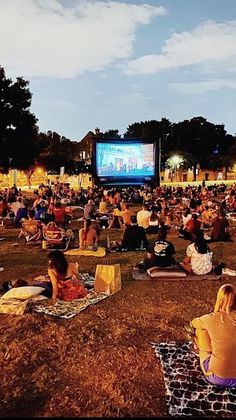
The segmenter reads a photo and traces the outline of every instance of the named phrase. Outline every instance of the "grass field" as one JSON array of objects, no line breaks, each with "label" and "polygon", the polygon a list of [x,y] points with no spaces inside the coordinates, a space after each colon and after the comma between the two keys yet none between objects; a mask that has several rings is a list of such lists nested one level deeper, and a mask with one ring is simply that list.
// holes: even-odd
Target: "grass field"
[{"label": "grass field", "polygon": [[[88,272],[94,275],[96,264],[107,260],[111,263],[120,263],[122,275],[122,291],[89,308],[70,320],[57,319],[49,316],[33,313],[26,313],[21,316],[0,314],[0,360],[1,370],[0,393],[0,417],[53,417],[57,416],[88,417],[159,417],[168,416],[165,399],[164,384],[160,365],[149,342],[174,341],[182,342],[185,338],[183,328],[192,318],[212,310],[218,289],[227,279],[215,280],[190,281],[183,279],[172,280],[134,281],[131,275],[131,266],[142,259],[144,252],[122,253],[109,254],[104,258],[68,257],[72,261],[78,261],[81,272]],[[0,235],[6,237],[0,244],[0,262],[6,269],[0,273],[0,281],[22,278],[29,280],[47,271],[47,252],[36,245],[14,246],[18,230],[1,230]],[[215,262],[225,261],[230,268],[236,269],[235,242],[211,244]],[[176,232],[168,237],[175,245],[177,262],[183,258],[188,242],[179,239]],[[110,239],[121,238],[122,232],[109,230]],[[101,230],[101,244],[106,245],[107,230]],[[77,221],[72,223],[76,236],[80,226]],[[236,279],[229,280],[236,286]],[[149,239],[154,239],[153,234]]]}]

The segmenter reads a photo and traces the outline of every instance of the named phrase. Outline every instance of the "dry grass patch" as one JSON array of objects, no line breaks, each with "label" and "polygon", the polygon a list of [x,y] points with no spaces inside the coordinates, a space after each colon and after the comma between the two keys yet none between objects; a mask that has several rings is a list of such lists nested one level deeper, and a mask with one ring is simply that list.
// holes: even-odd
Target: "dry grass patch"
[{"label": "dry grass patch", "polygon": [[[120,263],[122,275],[122,291],[99,303],[86,309],[77,316],[67,321],[35,313],[27,313],[22,316],[0,314],[0,355],[1,373],[0,396],[0,416],[31,416],[114,417],[167,416],[163,378],[160,365],[150,345],[152,341],[184,341],[183,327],[191,319],[211,310],[219,287],[224,281],[189,281],[182,279],[171,280],[133,281],[131,274],[131,266],[142,259],[144,252],[126,253],[112,253],[104,258],[69,257],[70,260],[78,261],[81,271],[94,275],[96,264],[107,260],[111,263]],[[19,230],[2,231],[1,235],[6,235],[6,239],[0,243],[0,260],[5,269],[0,275],[0,281],[24,278],[30,281],[37,275],[45,274],[47,269],[47,253],[38,246],[13,246]],[[215,261],[225,260],[231,268],[236,268],[235,243],[210,244]],[[176,248],[178,261],[183,258],[188,242],[179,239],[175,233],[170,236]],[[121,238],[122,232],[101,230],[101,243],[105,246],[107,234],[113,239]],[[74,222],[73,227],[77,232],[81,224]]]}]

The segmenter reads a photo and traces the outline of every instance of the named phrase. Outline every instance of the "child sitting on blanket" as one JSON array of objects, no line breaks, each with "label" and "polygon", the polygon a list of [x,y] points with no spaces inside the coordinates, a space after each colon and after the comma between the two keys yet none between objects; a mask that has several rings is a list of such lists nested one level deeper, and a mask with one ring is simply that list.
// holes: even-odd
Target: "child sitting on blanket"
[{"label": "child sitting on blanket", "polygon": [[205,377],[211,384],[223,387],[231,387],[236,388],[236,360],[235,356],[236,352],[236,291],[233,285],[229,284],[223,284],[218,291],[217,297],[213,313],[207,314],[192,320],[190,325],[194,330],[193,340],[195,347],[195,353],[197,353],[200,359],[200,364]]}]

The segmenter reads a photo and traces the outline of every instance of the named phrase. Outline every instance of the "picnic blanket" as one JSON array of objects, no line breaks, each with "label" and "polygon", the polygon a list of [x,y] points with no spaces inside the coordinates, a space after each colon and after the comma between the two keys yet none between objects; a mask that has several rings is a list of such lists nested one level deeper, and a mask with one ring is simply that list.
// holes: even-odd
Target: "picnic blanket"
[{"label": "picnic blanket", "polygon": [[162,277],[163,276],[157,277],[152,277],[146,272],[141,272],[133,270],[132,272],[132,276],[134,280],[145,280],[145,281],[149,280],[154,280],[154,281],[166,279],[167,280],[176,280],[174,281],[181,280],[187,280],[192,281],[192,280],[196,281],[203,280],[221,280],[222,277],[214,274],[202,275],[194,275],[188,274],[187,276],[179,277],[175,277],[170,273],[168,277],[166,274]]},{"label": "picnic blanket", "polygon": [[65,255],[80,256],[89,256],[104,257],[106,254],[106,248],[104,247],[97,247],[99,248],[95,251],[89,250],[83,250],[78,248],[68,250],[64,253]]},{"label": "picnic blanket", "polygon": [[174,342],[168,343],[150,343],[155,351],[156,356],[160,359],[163,371],[167,400],[168,411],[171,416],[206,416],[211,417],[213,414],[218,417],[236,413],[236,389],[230,388],[221,388],[208,383],[201,370],[198,357],[191,352],[191,342],[186,342],[180,345]]},{"label": "picnic blanket", "polygon": [[32,310],[41,313],[48,315],[65,319],[70,319],[85,309],[89,306],[95,304],[100,301],[108,297],[107,293],[98,293],[92,290],[87,296],[81,299],[77,299],[70,301],[56,300],[54,305],[47,301],[43,301],[39,303],[31,305]]}]

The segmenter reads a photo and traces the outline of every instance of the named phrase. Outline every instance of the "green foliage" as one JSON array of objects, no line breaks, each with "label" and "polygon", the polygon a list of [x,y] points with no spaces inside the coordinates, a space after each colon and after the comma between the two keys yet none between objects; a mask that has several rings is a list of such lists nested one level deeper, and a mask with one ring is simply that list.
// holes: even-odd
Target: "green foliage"
[{"label": "green foliage", "polygon": [[119,130],[115,129],[111,129],[109,130],[104,133],[100,133],[99,135],[105,138],[120,139],[121,137],[120,133],[119,135]]},{"label": "green foliage", "polygon": [[196,173],[196,169],[199,164],[201,168],[208,168],[217,169],[223,166],[228,167],[232,165],[233,157],[226,153],[236,140],[234,136],[227,134],[224,125],[216,125],[207,121],[205,118],[201,117],[195,117],[189,120],[185,120],[177,123],[171,123],[168,119],[164,118],[159,121],[154,120],[142,122],[136,122],[128,127],[124,137],[127,138],[147,138],[156,140],[159,144],[159,139],[161,139],[161,147],[162,169],[166,167],[166,162],[171,155],[176,154],[182,156],[184,161],[182,167],[183,169],[194,168],[194,173]]},{"label": "green foliage", "polygon": [[160,121],[153,120],[142,122],[143,121],[129,125],[124,135],[124,138],[139,138],[154,139],[158,140],[160,138],[164,139],[165,137],[169,135],[171,126],[171,124],[169,120],[163,117]]},{"label": "green foliage", "polygon": [[1,150],[0,159],[0,165],[2,169],[6,171],[10,168],[14,168],[26,170],[33,164],[38,152],[37,141],[37,137],[38,129],[36,116],[29,111],[31,103],[32,96],[28,88],[29,82],[20,77],[17,78],[15,82],[6,77],[4,69],[0,66],[0,146]]},{"label": "green foliage", "polygon": [[55,132],[48,131],[47,134],[41,132],[39,136],[39,141],[41,146],[41,150],[38,156],[37,161],[39,165],[43,167],[47,170],[52,170],[59,171],[61,166],[65,166],[65,173],[74,173],[75,169],[74,154],[74,150],[73,143],[68,139],[62,136]]}]

